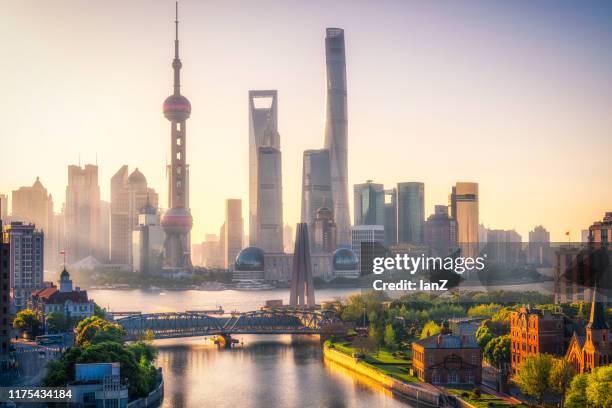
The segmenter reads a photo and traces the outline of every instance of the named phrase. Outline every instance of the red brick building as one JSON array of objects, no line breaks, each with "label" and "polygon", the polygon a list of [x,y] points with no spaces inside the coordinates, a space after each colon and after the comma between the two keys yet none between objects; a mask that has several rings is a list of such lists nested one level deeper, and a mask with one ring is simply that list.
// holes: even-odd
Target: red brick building
[{"label": "red brick building", "polygon": [[554,313],[548,310],[541,310],[528,307],[524,307],[517,311],[512,313],[510,317],[511,361],[511,368],[513,373],[517,372],[520,365],[526,357],[532,354],[543,353],[558,355],[562,355],[564,347],[565,331],[565,327],[564,316],[560,313]]},{"label": "red brick building", "polygon": [[414,374],[422,381],[437,384],[480,384],[482,379],[482,352],[472,336],[458,335],[451,334],[446,323],[442,333],[412,343],[413,368]]}]

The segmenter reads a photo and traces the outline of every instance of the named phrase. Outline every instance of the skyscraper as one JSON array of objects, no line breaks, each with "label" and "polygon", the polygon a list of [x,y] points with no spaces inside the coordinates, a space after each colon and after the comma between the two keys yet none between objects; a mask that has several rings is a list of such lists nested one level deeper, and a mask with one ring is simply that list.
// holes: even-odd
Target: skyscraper
[{"label": "skyscraper", "polygon": [[56,252],[52,249],[56,247],[52,239],[56,236],[53,231],[53,199],[41,182],[37,176],[36,180],[31,187],[24,186],[12,192],[12,220],[33,223],[37,228],[45,233],[45,259],[46,267],[50,269],[56,266],[51,262],[56,260]]},{"label": "skyscraper", "polygon": [[90,256],[99,257],[99,245],[100,189],[98,183],[98,166],[89,164],[83,168],[75,165],[68,166],[68,185],[66,189],[66,198],[64,215],[65,229],[67,262],[71,263]]},{"label": "skyscraper", "polygon": [[148,274],[153,272],[157,272],[162,268],[163,251],[163,247],[165,240],[165,233],[160,224],[160,217],[156,208],[149,201],[140,209],[138,219],[138,226],[132,233],[132,246],[133,270],[144,274]]},{"label": "skyscraper", "polygon": [[13,292],[13,298],[15,306],[19,308],[25,307],[27,301],[32,292],[43,287],[44,255],[44,232],[36,230],[34,224],[25,224],[21,222],[12,222],[5,230],[4,242],[10,243],[10,261],[11,281]]},{"label": "skyscraper", "polygon": [[333,205],[331,181],[329,149],[320,149],[318,150],[308,150],[304,151],[303,160],[302,187],[301,222],[307,223],[311,229],[316,217],[316,213],[319,208],[326,207],[333,211]]},{"label": "skyscraper", "polygon": [[140,210],[148,203],[154,208],[158,208],[158,196],[154,189],[149,188],[146,178],[137,168],[129,175],[128,165],[123,165],[111,179],[110,227],[111,233],[110,255],[112,264],[132,264],[132,233],[139,225]]},{"label": "skyscraper", "polygon": [[546,265],[551,266],[553,262],[553,252],[550,246],[550,234],[541,224],[529,232],[528,256],[527,259],[529,263],[539,266]]},{"label": "skyscraper", "polygon": [[451,215],[457,222],[457,244],[461,247],[463,256],[470,257],[475,256],[478,248],[479,238],[479,217],[478,194],[478,183],[468,182],[457,182],[453,188],[449,200],[449,204]]},{"label": "skyscraper", "polygon": [[11,277],[9,265],[10,265],[10,244],[4,242],[3,233],[3,225],[2,218],[0,218],[0,371],[5,369],[8,373],[9,354],[9,350],[11,335],[11,307],[10,303],[11,297]]},{"label": "skyscraper", "polygon": [[0,218],[1,220],[5,220],[7,218],[8,214],[8,196],[5,194],[0,194]]},{"label": "skyscraper", "polygon": [[161,223],[166,234],[166,238],[164,246],[165,252],[165,265],[170,268],[191,268],[190,249],[190,233],[193,221],[189,208],[189,178],[186,147],[186,121],[189,117],[191,112],[191,105],[188,99],[180,94],[180,71],[182,64],[179,57],[178,22],[178,2],[176,8],[175,31],[175,53],[172,65],[174,73],[173,94],[164,100],[163,109],[164,115],[171,123],[171,164],[167,167],[169,184],[168,195],[168,209],[163,216]]},{"label": "skyscraper", "polygon": [[406,182],[397,184],[397,207],[398,243],[405,243],[418,245],[422,243],[423,235],[424,211],[424,184],[420,182]]},{"label": "skyscraper", "polygon": [[385,193],[383,185],[374,183],[369,179],[366,183],[354,185],[354,225],[385,225]]},{"label": "skyscraper", "polygon": [[352,227],[351,232],[351,248],[353,252],[357,257],[359,261],[359,269],[361,272],[362,257],[370,256],[375,250],[375,245],[371,245],[366,248],[367,254],[362,254],[362,243],[375,244],[379,244],[383,245],[385,240],[385,235],[384,226],[380,225],[357,225]]},{"label": "skyscraper", "polygon": [[242,214],[242,200],[238,199],[226,199],[225,206],[225,221],[224,225],[225,231],[224,236],[225,242],[224,249],[225,269],[232,269],[238,254],[243,248],[243,243],[242,241],[244,230]]},{"label": "skyscraper", "polygon": [[348,196],[348,148],[347,119],[347,96],[346,65],[344,35],[344,30],[339,28],[327,28],[325,41],[326,49],[326,72],[327,82],[325,125],[325,148],[329,150],[330,159],[331,179],[334,218],[338,229],[338,245],[344,245],[350,244],[350,218]]},{"label": "skyscraper", "polygon": [[331,253],[337,248],[337,229],[333,217],[333,215],[330,209],[326,207],[317,209],[316,218],[313,224],[311,241],[312,243],[312,253],[318,253],[322,252]]},{"label": "skyscraper", "polygon": [[282,176],[280,141],[280,136],[278,132],[278,107],[276,90],[251,90],[249,94],[249,228],[250,245],[259,247],[266,252],[283,252],[283,245]]},{"label": "skyscraper", "polygon": [[388,247],[397,244],[397,191],[396,187],[391,189],[385,190],[385,224],[384,222],[385,230],[385,246]]},{"label": "skyscraper", "polygon": [[451,254],[456,248],[456,221],[448,215],[447,206],[443,205],[436,205],[434,214],[428,217],[424,224],[423,231],[424,239],[423,243],[430,248],[435,255],[444,257]]}]

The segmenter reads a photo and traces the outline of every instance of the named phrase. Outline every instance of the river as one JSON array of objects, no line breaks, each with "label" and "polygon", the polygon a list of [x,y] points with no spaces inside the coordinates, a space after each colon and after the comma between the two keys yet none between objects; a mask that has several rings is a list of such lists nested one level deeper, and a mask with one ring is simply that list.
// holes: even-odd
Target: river
[{"label": "river", "polygon": [[[165,374],[165,395],[162,407],[167,408],[216,407],[239,408],[311,407],[315,408],[372,407],[407,408],[417,405],[398,398],[378,384],[366,378],[355,374],[333,363],[324,361],[318,336],[264,335],[245,335],[237,338],[243,343],[232,350],[218,350],[209,338],[200,337],[158,340],[154,342],[159,350],[157,365],[162,367]],[[242,311],[257,310],[267,299],[282,299],[286,303],[288,299],[288,289],[280,289],[258,292],[220,291],[154,291],[132,290],[90,290],[89,294],[97,303],[114,311],[160,312],[210,309],[221,306],[227,311]],[[353,289],[317,289],[317,302],[345,297],[359,290]]]}]

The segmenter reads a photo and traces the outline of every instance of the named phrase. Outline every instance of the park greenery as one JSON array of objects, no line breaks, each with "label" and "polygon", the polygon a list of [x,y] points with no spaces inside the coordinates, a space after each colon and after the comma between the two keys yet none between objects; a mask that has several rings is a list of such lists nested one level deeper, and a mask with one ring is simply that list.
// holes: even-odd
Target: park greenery
[{"label": "park greenery", "polygon": [[32,338],[39,334],[42,326],[38,316],[34,310],[30,309],[23,309],[18,312],[13,322],[13,328],[14,328],[22,332],[27,336]]},{"label": "park greenery", "polygon": [[581,408],[585,407],[592,408],[607,408],[612,407],[612,365],[610,365],[596,368],[590,373],[576,375],[572,380],[565,394],[565,408]]},{"label": "park greenery", "polygon": [[[504,291],[486,292],[457,292],[451,296],[437,297],[424,293],[412,294],[391,300],[383,292],[372,291],[350,296],[346,301],[335,305],[336,311],[343,321],[352,322],[358,327],[363,327],[367,332],[375,347],[391,350],[406,350],[414,340],[434,335],[439,333],[443,322],[459,318],[471,318],[484,319],[476,338],[485,353],[485,358],[495,366],[502,367],[504,362],[509,362],[509,338],[504,336],[509,333],[509,316],[518,306],[525,303],[538,304],[550,304],[552,297],[535,292],[508,292]],[[486,351],[486,346],[492,339],[503,336],[493,344]]]},{"label": "park greenery", "polygon": [[119,362],[121,366],[121,379],[128,384],[128,393],[131,399],[136,399],[145,396],[154,389],[158,381],[158,374],[153,364],[158,352],[149,341],[140,341],[128,344],[125,343],[125,331],[121,326],[107,321],[97,316],[83,319],[75,328],[76,336],[76,345],[70,349],[58,360],[50,361],[47,366],[47,374],[44,380],[44,386],[55,387],[65,386],[75,380],[75,364],[87,363]]}]

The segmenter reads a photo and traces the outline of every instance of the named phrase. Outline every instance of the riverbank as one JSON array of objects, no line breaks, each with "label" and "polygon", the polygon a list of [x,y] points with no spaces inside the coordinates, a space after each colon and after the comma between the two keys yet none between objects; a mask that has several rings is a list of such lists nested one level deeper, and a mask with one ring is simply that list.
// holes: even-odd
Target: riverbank
[{"label": "riverbank", "polygon": [[444,395],[433,387],[430,387],[424,384],[409,383],[401,381],[388,375],[373,367],[374,366],[367,365],[362,361],[333,348],[330,344],[325,344],[323,350],[323,357],[350,370],[374,380],[393,392],[403,397],[431,407],[438,407]]}]

